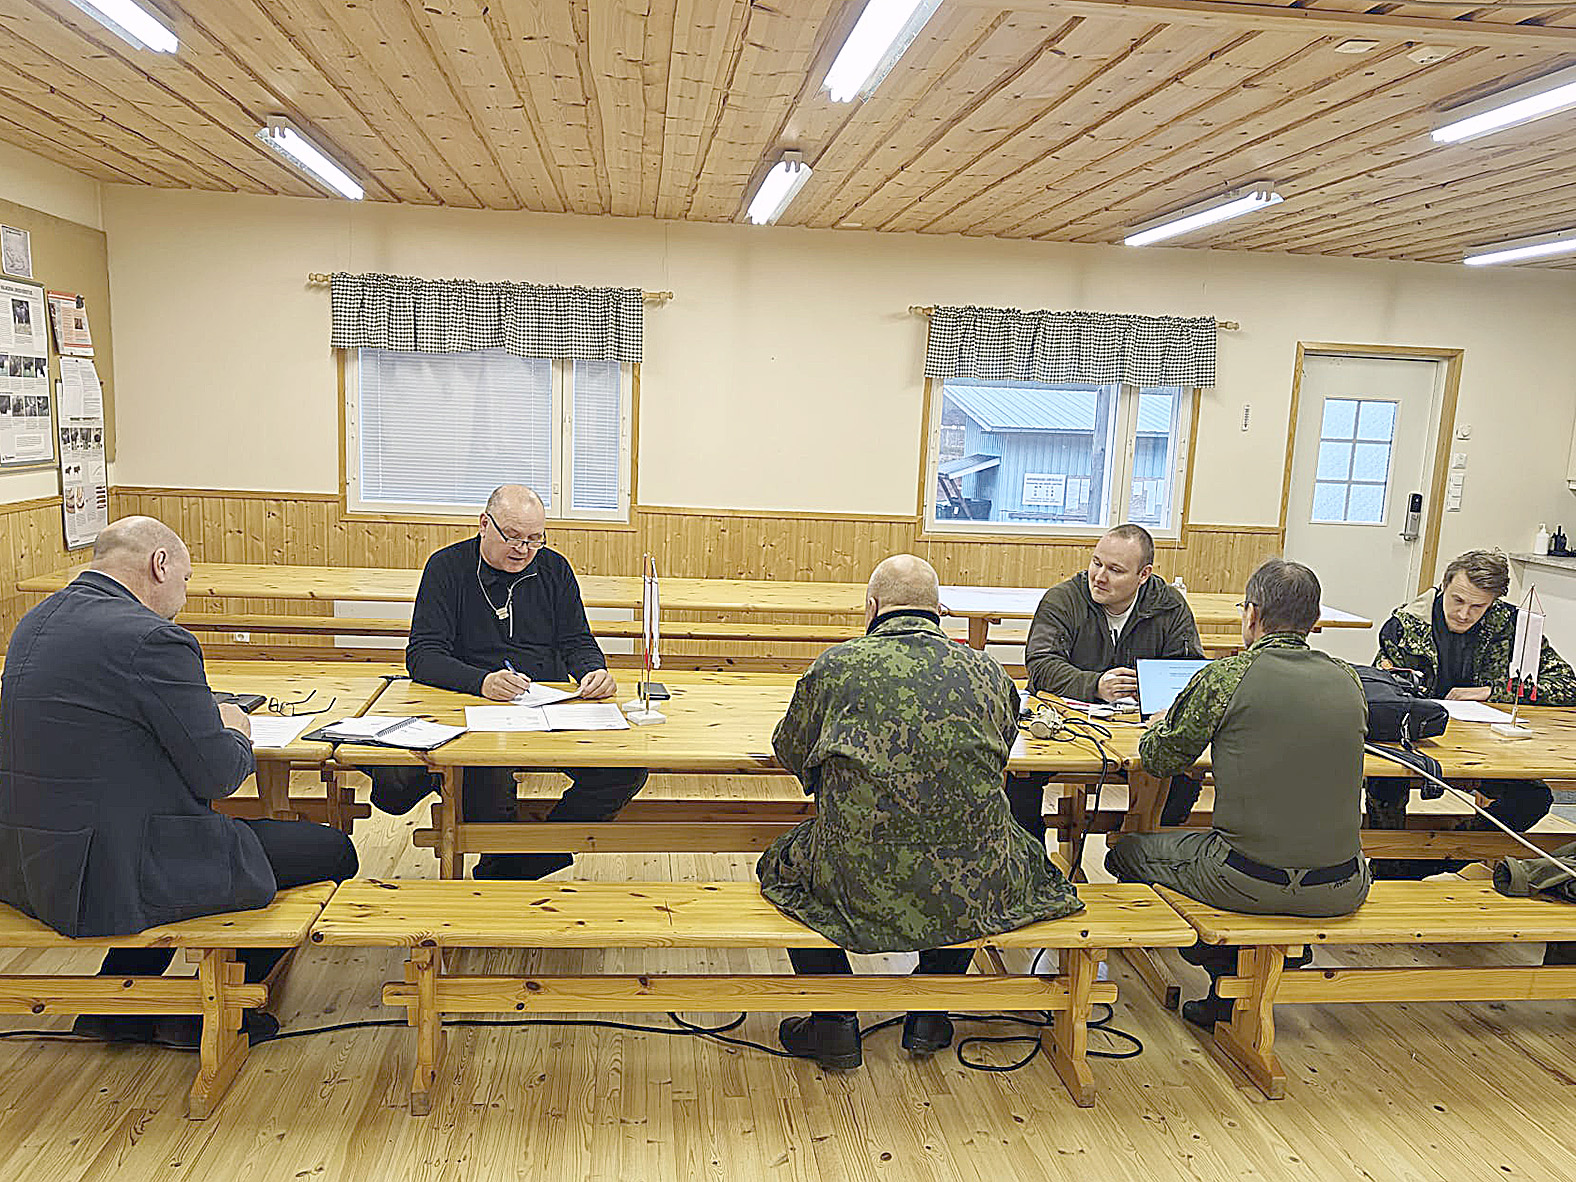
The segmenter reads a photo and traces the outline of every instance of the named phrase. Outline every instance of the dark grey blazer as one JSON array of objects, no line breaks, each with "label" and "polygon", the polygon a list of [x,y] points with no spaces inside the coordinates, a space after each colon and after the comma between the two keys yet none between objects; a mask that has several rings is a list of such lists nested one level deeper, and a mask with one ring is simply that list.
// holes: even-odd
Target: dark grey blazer
[{"label": "dark grey blazer", "polygon": [[231,794],[254,770],[248,739],[223,726],[206,679],[200,649],[191,633],[146,608],[124,585],[91,570],[26,613],[12,635],[0,688],[0,899],[70,936],[121,935],[196,916],[265,906],[275,894],[275,879],[262,847],[249,827],[213,811],[208,802]]}]

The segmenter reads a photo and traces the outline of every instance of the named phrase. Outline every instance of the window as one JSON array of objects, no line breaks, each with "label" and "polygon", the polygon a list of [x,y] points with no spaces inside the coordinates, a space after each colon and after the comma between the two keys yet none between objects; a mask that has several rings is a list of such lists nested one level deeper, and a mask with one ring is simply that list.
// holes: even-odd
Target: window
[{"label": "window", "polygon": [[1178,530],[1191,400],[1181,387],[1136,388],[1122,385],[1058,384],[947,379],[933,401],[927,476],[927,527],[944,532],[1095,533],[1123,521],[1135,521],[1163,534]]},{"label": "window", "polygon": [[1396,401],[1368,399],[1326,398],[1324,404],[1310,521],[1319,524],[1361,524],[1380,525],[1384,523],[1388,481],[1398,408]]},{"label": "window", "polygon": [[498,349],[456,353],[416,353],[364,348],[349,354],[347,381],[346,463],[348,504],[353,512],[471,513],[483,505],[492,489],[503,483],[524,483],[542,495],[550,519],[629,520],[632,367],[615,362],[524,359]]}]

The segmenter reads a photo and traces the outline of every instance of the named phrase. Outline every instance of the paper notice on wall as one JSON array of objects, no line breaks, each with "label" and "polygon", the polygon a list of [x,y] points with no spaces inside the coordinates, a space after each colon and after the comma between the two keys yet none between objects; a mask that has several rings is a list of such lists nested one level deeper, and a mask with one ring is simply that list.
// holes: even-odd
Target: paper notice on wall
[{"label": "paper notice on wall", "polygon": [[8,226],[0,226],[0,269],[9,274],[29,279],[33,277],[30,235],[29,230]]},{"label": "paper notice on wall", "polygon": [[105,453],[102,390],[92,359],[62,356],[61,365],[59,433],[63,522],[67,549],[74,549],[90,545],[107,523],[108,505],[107,472]]},{"label": "paper notice on wall", "polygon": [[43,325],[43,288],[0,279],[0,464],[47,462],[54,457],[54,439],[51,422],[51,397],[48,371],[46,330]]},{"label": "paper notice on wall", "polygon": [[93,356],[93,347],[85,303],[81,294],[55,291],[51,290],[46,294],[51,325],[54,332],[57,351],[64,355]]}]

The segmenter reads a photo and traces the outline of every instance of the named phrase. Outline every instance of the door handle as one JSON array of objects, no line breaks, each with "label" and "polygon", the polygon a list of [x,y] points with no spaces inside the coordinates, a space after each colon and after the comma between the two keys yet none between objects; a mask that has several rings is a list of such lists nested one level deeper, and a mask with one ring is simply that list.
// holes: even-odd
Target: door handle
[{"label": "door handle", "polygon": [[1419,536],[1423,503],[1423,495],[1418,492],[1414,492],[1409,495],[1408,506],[1403,526],[1399,536],[1407,542],[1415,542]]}]

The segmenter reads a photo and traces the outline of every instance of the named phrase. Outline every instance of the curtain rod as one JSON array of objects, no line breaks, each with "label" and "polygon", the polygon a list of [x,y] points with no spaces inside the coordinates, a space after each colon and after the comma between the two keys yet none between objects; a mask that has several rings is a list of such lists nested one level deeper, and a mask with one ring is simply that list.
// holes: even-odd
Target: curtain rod
[{"label": "curtain rod", "polygon": [[[675,299],[675,293],[671,291],[645,291],[642,293],[645,301],[651,303],[664,303]],[[313,272],[308,274],[307,278],[308,284],[319,285],[330,284],[332,276],[328,273]]]},{"label": "curtain rod", "polygon": [[[935,306],[912,305],[908,310],[910,314],[928,316],[932,315],[935,310]],[[1216,320],[1216,327],[1221,330],[1234,331],[1241,329],[1239,322]]]}]

